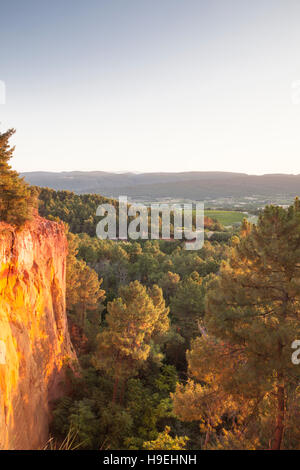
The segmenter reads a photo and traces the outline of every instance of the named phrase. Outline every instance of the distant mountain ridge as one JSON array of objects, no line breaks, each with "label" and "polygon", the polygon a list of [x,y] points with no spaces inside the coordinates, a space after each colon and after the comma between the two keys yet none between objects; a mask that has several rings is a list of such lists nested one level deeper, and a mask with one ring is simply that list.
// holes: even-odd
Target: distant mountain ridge
[{"label": "distant mountain ridge", "polygon": [[86,172],[73,171],[75,172],[29,172],[21,174],[30,184],[60,190],[69,190],[78,194],[95,193],[110,197],[117,197],[122,194],[130,197],[157,198],[167,197],[200,200],[205,198],[228,197],[241,197],[252,196],[257,194],[269,197],[276,195],[280,195],[292,197],[300,194],[300,175],[277,174],[255,175],[249,175],[245,173],[219,172],[192,172],[170,173],[114,173],[98,171]]}]

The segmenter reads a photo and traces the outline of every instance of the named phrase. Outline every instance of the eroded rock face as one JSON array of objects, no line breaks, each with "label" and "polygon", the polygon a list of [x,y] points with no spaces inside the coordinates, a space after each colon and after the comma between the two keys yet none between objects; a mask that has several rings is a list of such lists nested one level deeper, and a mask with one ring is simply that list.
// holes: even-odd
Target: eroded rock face
[{"label": "eroded rock face", "polygon": [[19,231],[6,224],[0,222],[0,405],[0,449],[32,449],[43,448],[48,439],[49,413],[49,402],[59,397],[64,391],[65,364],[73,362],[75,357],[69,337],[65,307],[65,282],[67,242],[61,225],[36,216],[32,222],[28,223]]}]

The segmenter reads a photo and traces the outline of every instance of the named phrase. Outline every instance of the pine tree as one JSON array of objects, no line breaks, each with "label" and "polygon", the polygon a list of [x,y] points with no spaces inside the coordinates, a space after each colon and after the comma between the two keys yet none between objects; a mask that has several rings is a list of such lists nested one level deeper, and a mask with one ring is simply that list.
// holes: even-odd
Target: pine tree
[{"label": "pine tree", "polygon": [[203,422],[206,432],[210,432],[209,425],[215,429],[225,415],[232,417],[234,434],[252,428],[252,439],[255,434],[261,438],[261,447],[269,446],[273,449],[280,449],[283,442],[285,428],[289,427],[287,412],[296,394],[300,376],[299,368],[291,362],[291,344],[300,334],[300,211],[298,199],[287,211],[280,207],[268,206],[260,217],[256,227],[245,221],[242,227],[240,239],[235,238],[229,261],[223,263],[219,275],[214,277],[209,286],[206,302],[205,329],[201,338],[196,340],[188,357],[190,374],[199,384],[189,383],[187,387],[179,386],[174,397],[176,413],[184,420],[197,419]]},{"label": "pine tree", "polygon": [[97,273],[85,263],[85,261],[77,259],[78,243],[76,236],[70,232],[67,233],[68,243],[67,271],[66,276],[67,285],[66,298],[68,312],[74,316],[76,324],[83,330],[85,329],[85,324],[87,313],[98,310],[100,314],[103,308],[102,303],[105,298],[105,291],[101,289],[102,279],[99,280]]},{"label": "pine tree", "polygon": [[162,289],[164,293],[165,298],[167,302],[170,302],[170,299],[172,295],[173,297],[179,285],[180,281],[180,276],[176,273],[175,273],[168,271],[169,272],[165,273],[159,281],[159,285]]},{"label": "pine tree", "polygon": [[168,330],[169,326],[168,315],[168,310],[165,306],[162,294],[162,290],[156,286],[149,290],[137,281],[135,281],[126,286],[119,287],[119,297],[112,302],[108,302],[108,313],[106,316],[107,327],[98,336],[98,350],[95,359],[95,363],[96,367],[112,374],[114,378],[114,382],[113,403],[117,398],[119,383],[121,380],[123,389],[127,378],[135,374],[143,362],[147,360],[151,347],[151,339],[156,335],[160,335]]},{"label": "pine tree", "polygon": [[174,295],[170,300],[170,309],[174,322],[181,336],[185,339],[187,348],[189,347],[191,338],[195,337],[199,332],[198,323],[202,318],[204,314],[204,290],[203,281],[197,272],[193,272],[189,277],[180,282]]},{"label": "pine tree", "polygon": [[13,157],[14,147],[10,147],[9,140],[15,132],[13,128],[4,133],[0,133],[0,220],[15,225],[20,226],[32,217],[33,209],[36,205],[36,192],[25,183],[23,179],[19,177],[18,173],[12,170],[8,162]]}]

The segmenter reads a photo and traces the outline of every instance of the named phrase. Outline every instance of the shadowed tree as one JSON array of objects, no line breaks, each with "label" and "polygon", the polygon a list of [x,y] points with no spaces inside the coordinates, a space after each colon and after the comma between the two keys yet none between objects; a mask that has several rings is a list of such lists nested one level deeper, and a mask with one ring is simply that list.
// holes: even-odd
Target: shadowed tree
[{"label": "shadowed tree", "polygon": [[285,430],[289,425],[287,412],[296,395],[300,376],[300,370],[291,361],[291,344],[300,334],[300,211],[298,198],[288,210],[272,206],[266,208],[260,217],[257,226],[253,226],[245,221],[242,227],[240,239],[236,238],[228,262],[224,262],[218,275],[210,282],[206,302],[205,328],[202,337],[194,342],[192,349],[188,356],[190,374],[198,383],[190,382],[186,387],[179,386],[174,397],[176,414],[184,420],[198,419],[204,423],[207,431],[220,425],[222,416],[231,414],[237,435],[242,430],[253,428],[252,436],[260,435],[262,447],[269,446],[273,449],[281,449]]},{"label": "shadowed tree", "polygon": [[[142,363],[147,360],[151,347],[151,340],[167,331],[169,327],[168,312],[170,311],[165,306],[162,294],[162,290],[157,286],[153,286],[153,288],[148,290],[137,281],[135,281],[126,286],[119,287],[119,297],[108,304],[108,313],[106,316],[107,327],[98,336],[98,349],[95,358],[95,363],[96,367],[112,374],[114,378],[114,388],[112,400],[115,402],[117,398],[119,382],[122,381],[122,388],[124,388],[126,380],[131,376],[135,375]],[[122,391],[120,399],[122,399]]]},{"label": "shadowed tree", "polygon": [[100,314],[103,309],[102,303],[105,298],[105,291],[101,289],[102,279],[99,280],[98,274],[82,260],[78,260],[76,256],[78,249],[78,241],[75,235],[69,232],[67,235],[68,241],[68,246],[67,269],[66,275],[67,285],[66,298],[68,311],[73,314],[77,325],[84,330],[87,313],[98,310]]}]

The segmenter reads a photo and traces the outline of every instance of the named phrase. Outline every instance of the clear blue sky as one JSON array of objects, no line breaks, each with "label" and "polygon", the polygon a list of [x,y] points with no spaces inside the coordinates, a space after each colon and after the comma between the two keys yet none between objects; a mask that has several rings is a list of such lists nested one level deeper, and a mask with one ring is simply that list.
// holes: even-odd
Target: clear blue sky
[{"label": "clear blue sky", "polygon": [[6,104],[0,104],[1,131],[11,126],[18,128],[15,142],[17,147],[13,165],[18,171],[47,170],[166,171],[205,170],[244,171],[250,173],[280,172],[300,174],[300,94],[296,93],[300,76],[300,0],[294,0],[74,0],[12,0],[1,2],[0,25],[0,79],[6,83]]}]

